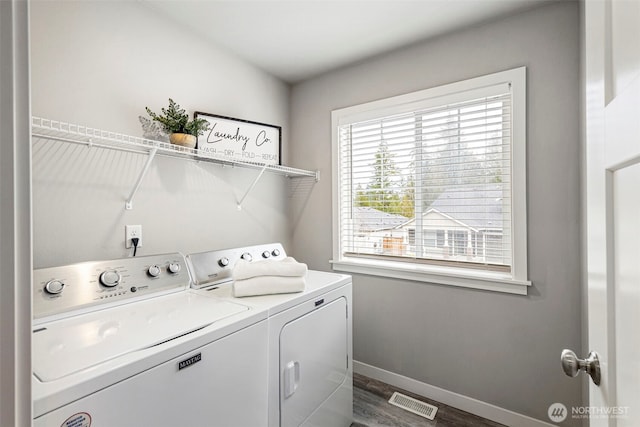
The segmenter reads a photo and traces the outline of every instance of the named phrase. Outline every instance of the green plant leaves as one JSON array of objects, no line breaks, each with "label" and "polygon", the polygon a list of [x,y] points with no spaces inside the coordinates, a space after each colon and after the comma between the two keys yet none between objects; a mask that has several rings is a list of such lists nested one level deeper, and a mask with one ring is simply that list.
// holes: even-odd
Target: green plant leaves
[{"label": "green plant leaves", "polygon": [[169,134],[174,133],[184,133],[196,136],[202,135],[210,126],[207,120],[195,118],[190,121],[186,110],[182,109],[173,99],[169,98],[169,106],[166,108],[161,108],[161,114],[157,114],[150,110],[149,107],[145,107],[146,111],[153,120],[161,124],[164,131]]}]

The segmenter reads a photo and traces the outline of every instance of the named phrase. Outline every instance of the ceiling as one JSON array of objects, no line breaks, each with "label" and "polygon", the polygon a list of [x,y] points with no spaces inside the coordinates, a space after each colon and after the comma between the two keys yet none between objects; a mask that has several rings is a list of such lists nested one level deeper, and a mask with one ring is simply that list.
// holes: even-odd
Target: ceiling
[{"label": "ceiling", "polygon": [[295,83],[336,68],[422,40],[534,7],[554,0],[144,0],[145,3],[188,27],[207,40],[289,83]]}]

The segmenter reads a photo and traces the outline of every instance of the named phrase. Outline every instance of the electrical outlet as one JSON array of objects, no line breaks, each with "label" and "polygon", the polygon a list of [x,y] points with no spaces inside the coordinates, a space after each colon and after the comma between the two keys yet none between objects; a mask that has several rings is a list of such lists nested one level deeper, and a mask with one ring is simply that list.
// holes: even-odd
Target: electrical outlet
[{"label": "electrical outlet", "polygon": [[138,238],[138,247],[142,246],[142,225],[125,225],[125,248],[130,248],[133,246],[131,238]]}]

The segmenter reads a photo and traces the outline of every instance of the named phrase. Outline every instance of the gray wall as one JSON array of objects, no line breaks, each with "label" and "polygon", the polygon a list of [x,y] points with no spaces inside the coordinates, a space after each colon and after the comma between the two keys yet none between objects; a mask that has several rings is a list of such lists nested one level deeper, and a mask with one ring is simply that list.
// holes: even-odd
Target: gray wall
[{"label": "gray wall", "polygon": [[[140,2],[97,1],[83,2],[32,2],[31,18],[32,82],[32,102],[34,115],[142,137],[138,116],[145,115],[145,105],[158,112],[170,96],[190,112],[197,110],[283,126],[283,153],[287,153],[289,121],[289,87],[268,74],[213,46]],[[258,172],[253,170],[223,168],[218,165],[161,158],[155,160],[134,201],[134,209],[126,212],[124,204],[146,159],[142,155],[35,140],[33,160],[34,267],[40,267],[87,260],[123,257],[131,253],[124,248],[124,224],[143,225],[143,245],[139,254],[152,254],[178,250],[188,252],[276,241],[288,244],[289,230],[287,215],[287,178],[267,173],[246,200],[242,211],[236,210],[236,201],[241,198]]]},{"label": "gray wall", "polygon": [[291,117],[292,163],[304,168],[320,169],[323,178],[294,213],[293,234],[294,253],[312,268],[329,270],[332,255],[331,224],[332,219],[330,114],[331,110],[521,66],[527,66],[528,110],[528,239],[529,277],[533,284],[527,297],[359,275],[354,276],[354,356],[356,360],[548,422],[548,405],[560,401],[568,407],[581,405],[580,381],[567,378],[560,369],[559,356],[563,348],[581,349],[579,128],[579,16],[576,2],[560,2],[421,43],[300,83],[292,88]]}]

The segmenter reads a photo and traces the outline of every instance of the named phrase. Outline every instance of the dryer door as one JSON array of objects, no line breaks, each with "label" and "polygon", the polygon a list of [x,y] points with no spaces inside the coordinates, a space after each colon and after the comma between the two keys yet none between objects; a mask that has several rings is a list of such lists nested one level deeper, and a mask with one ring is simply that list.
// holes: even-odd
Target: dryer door
[{"label": "dryer door", "polygon": [[281,331],[280,340],[280,414],[282,427],[299,426],[345,381],[348,363],[347,330],[347,303],[345,298],[340,298],[286,324]]}]

